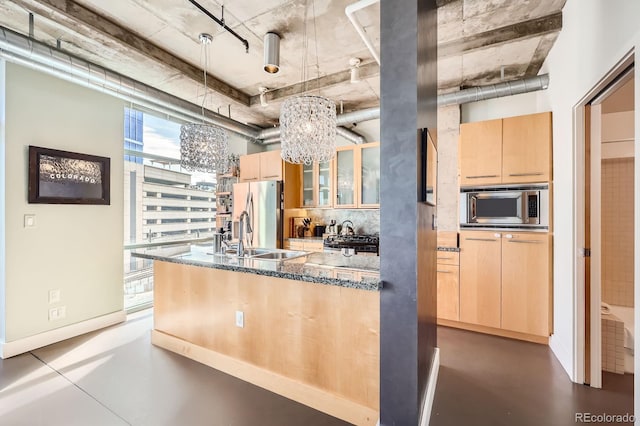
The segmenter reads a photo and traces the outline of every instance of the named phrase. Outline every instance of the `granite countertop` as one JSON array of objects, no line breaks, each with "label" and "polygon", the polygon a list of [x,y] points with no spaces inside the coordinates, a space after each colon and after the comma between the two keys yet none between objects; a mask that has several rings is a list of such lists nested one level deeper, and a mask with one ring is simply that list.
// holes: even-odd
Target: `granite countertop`
[{"label": "granite countertop", "polygon": [[[327,285],[334,285],[351,288],[374,291],[378,291],[383,287],[379,278],[379,256],[354,256],[348,257],[335,253],[310,253],[304,256],[283,261],[263,260],[252,258],[239,258],[234,256],[212,255],[212,244],[186,244],[177,246],[156,247],[136,250],[131,253],[132,257],[144,258],[196,266],[262,275]],[[361,281],[337,278],[332,277],[334,271],[346,271],[353,270],[369,273],[374,277],[363,277]]]}]

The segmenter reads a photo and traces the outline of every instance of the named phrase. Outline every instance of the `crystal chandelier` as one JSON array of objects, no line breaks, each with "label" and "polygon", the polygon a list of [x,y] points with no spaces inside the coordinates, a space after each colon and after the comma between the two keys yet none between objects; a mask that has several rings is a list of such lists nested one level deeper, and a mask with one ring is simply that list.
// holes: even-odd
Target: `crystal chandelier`
[{"label": "crystal chandelier", "polygon": [[[324,97],[317,95],[303,95],[288,99],[283,103],[280,113],[281,147],[281,158],[289,163],[300,164],[304,163],[308,165],[314,162],[326,162],[332,159],[336,153],[336,108],[335,103]],[[307,49],[307,1],[305,1],[305,10],[303,44],[302,79],[306,89]],[[317,77],[319,80],[319,65],[317,51],[317,37],[316,41],[316,63]],[[314,33],[315,35],[315,13],[313,14]],[[314,0],[311,1],[315,11]]]},{"label": "crystal chandelier", "polygon": [[336,153],[336,108],[335,103],[323,97],[310,95],[290,98],[283,103],[280,115],[281,141],[281,157],[288,162],[298,164],[304,163],[308,165],[314,162],[326,162],[332,159]]},{"label": "crystal chandelier", "polygon": [[[202,110],[203,124],[192,123],[181,125],[180,141],[181,167],[189,171],[195,171],[225,173],[228,168],[228,137],[226,131],[219,127],[204,123],[204,108],[207,92],[207,78],[208,56],[205,51],[204,82],[204,93],[202,105]],[[202,33],[199,37],[201,43],[203,47],[210,44],[212,40],[212,35]]]}]

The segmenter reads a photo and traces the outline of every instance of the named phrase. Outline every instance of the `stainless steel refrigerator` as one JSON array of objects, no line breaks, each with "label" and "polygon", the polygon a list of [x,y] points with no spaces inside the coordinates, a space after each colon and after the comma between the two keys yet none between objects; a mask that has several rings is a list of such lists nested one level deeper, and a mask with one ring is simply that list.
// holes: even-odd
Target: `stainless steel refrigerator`
[{"label": "stainless steel refrigerator", "polygon": [[272,248],[281,248],[283,240],[283,185],[282,181],[259,181],[257,182],[238,183],[233,185],[233,238],[237,239],[239,232],[239,219],[242,212],[246,210],[249,217],[252,232],[248,236],[251,247]]}]

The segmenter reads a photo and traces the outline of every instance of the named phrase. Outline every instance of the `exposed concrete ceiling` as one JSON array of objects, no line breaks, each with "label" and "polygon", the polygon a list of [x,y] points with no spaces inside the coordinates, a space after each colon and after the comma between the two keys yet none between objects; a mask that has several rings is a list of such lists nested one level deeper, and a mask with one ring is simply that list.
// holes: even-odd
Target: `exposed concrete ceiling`
[{"label": "exposed concrete ceiling", "polygon": [[[232,118],[242,122],[265,126],[277,123],[281,103],[286,97],[319,87],[321,94],[343,104],[344,112],[379,105],[380,90],[379,67],[345,15],[344,8],[355,0],[309,0],[307,27],[308,38],[306,84],[302,84],[302,70],[305,0],[233,0],[225,3],[224,22],[250,43],[248,54],[241,42],[200,11],[189,0],[11,0],[0,2],[0,24],[23,34],[29,34],[29,12],[35,15],[34,38],[54,46],[59,39],[63,50],[199,105],[203,103],[203,67],[208,54],[208,89],[205,106],[226,115],[230,107]],[[563,0],[439,0],[438,19],[439,58],[438,77],[440,91],[447,91],[536,75],[561,29]],[[269,31],[281,34],[280,73],[270,74],[263,71],[263,35]],[[379,3],[356,12],[357,16],[379,52],[380,16]],[[349,60],[352,56],[362,59],[361,82],[353,84],[349,82]],[[197,0],[202,5],[220,19],[223,0]],[[213,35],[213,43],[206,49],[200,45],[198,35],[204,32]],[[259,91],[260,86],[269,87],[267,108],[260,105]]]}]

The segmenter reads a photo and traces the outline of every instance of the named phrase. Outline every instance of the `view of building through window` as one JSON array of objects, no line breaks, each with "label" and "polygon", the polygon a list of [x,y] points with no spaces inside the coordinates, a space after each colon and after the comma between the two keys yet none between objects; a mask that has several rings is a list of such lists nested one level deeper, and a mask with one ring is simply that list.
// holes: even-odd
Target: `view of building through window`
[{"label": "view of building through window", "polygon": [[[215,175],[211,173],[189,172],[180,168],[180,124],[169,120],[127,108],[124,117],[125,124],[124,145],[125,150],[124,163],[124,238],[125,244],[124,257],[125,275],[124,279],[125,309],[147,306],[153,302],[153,280],[152,261],[130,257],[131,248],[143,245],[171,244],[210,237],[215,229],[216,202],[215,197]],[[175,245],[176,254],[186,246]]]}]

